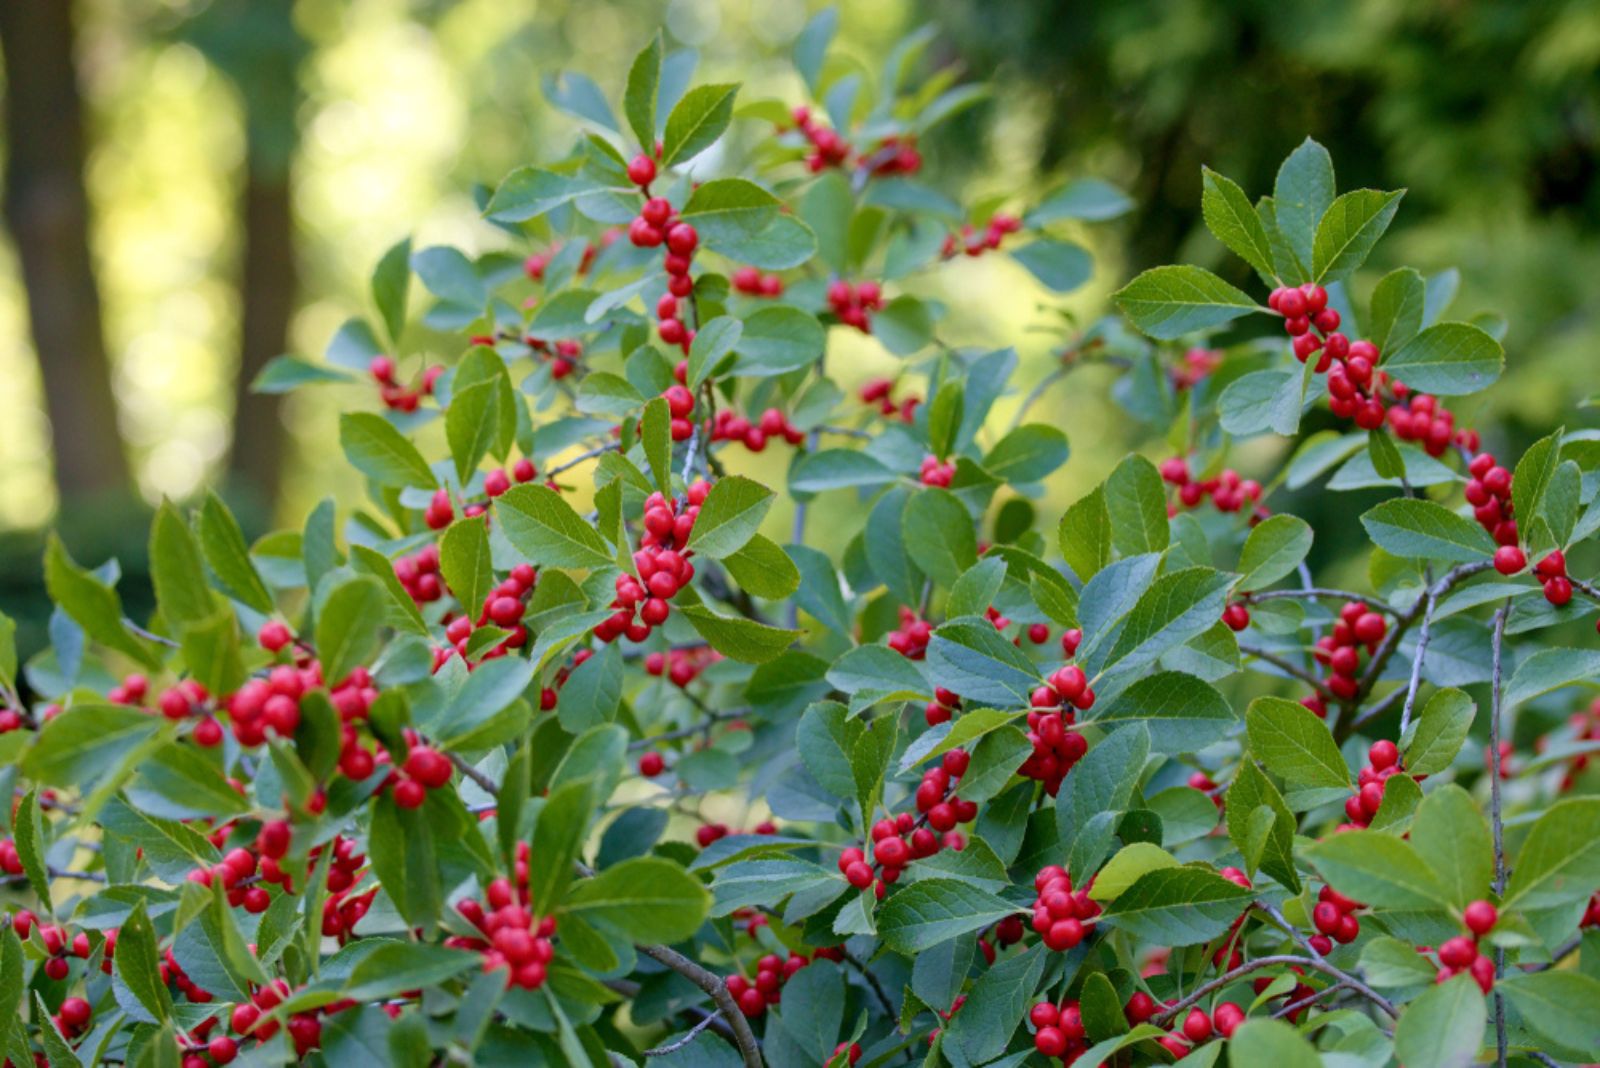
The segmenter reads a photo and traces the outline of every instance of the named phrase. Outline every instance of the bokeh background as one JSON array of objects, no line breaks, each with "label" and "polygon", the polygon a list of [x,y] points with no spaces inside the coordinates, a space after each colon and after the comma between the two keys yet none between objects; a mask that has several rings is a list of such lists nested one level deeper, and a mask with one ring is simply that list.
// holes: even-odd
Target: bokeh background
[{"label": "bokeh background", "polygon": [[[787,0],[0,0],[4,209],[0,264],[0,608],[25,619],[24,645],[47,611],[37,573],[42,532],[58,524],[80,561],[119,557],[137,606],[149,503],[220,488],[254,534],[298,517],[320,495],[356,490],[330,446],[338,406],[372,399],[314,391],[280,401],[247,392],[256,369],[281,351],[316,356],[344,316],[366,310],[365,281],[374,259],[402,234],[480,251],[506,242],[476,219],[470,191],[522,163],[564,151],[576,126],[547,102],[540,82],[563,68],[584,71],[615,97],[633,53],[662,25],[670,45],[700,52],[700,78],[743,81],[742,98],[802,99],[802,85],[783,57],[813,8]],[[947,340],[1020,349],[1017,396],[1047,373],[1062,309],[1084,322],[1106,311],[1108,293],[1135,271],[1164,261],[1202,262],[1244,283],[1243,273],[1202,230],[1198,210],[1202,161],[1262,192],[1282,157],[1308,133],[1331,148],[1343,187],[1409,188],[1399,217],[1371,267],[1461,268],[1460,313],[1499,312],[1509,321],[1505,385],[1464,413],[1512,452],[1553,426],[1600,423],[1579,401],[1600,387],[1600,3],[1566,0],[845,0],[838,45],[872,67],[895,38],[924,23],[940,31],[926,61],[995,82],[994,96],[925,143],[929,179],[967,198],[1000,193],[1026,199],[1068,175],[1105,177],[1133,195],[1136,211],[1084,233],[1099,261],[1094,283],[1065,302],[1053,299],[1004,256],[958,263],[922,293],[948,302]],[[1106,383],[1089,370],[1034,413],[1069,430],[1075,458],[1050,488],[1052,508],[1073,500],[1136,441],[1136,427],[1101,399]],[[858,374],[889,364],[869,339],[849,337]]]}]

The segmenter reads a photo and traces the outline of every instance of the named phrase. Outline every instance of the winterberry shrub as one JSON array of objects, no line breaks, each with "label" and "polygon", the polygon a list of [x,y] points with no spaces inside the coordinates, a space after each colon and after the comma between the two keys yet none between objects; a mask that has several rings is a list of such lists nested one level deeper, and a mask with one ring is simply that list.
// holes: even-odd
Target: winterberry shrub
[{"label": "winterberry shrub", "polygon": [[[340,389],[339,448],[366,488],[250,545],[219,498],[159,509],[149,539],[157,612],[127,619],[113,562],[88,570],[53,539],[45,559],[54,645],[19,667],[8,625],[0,634],[0,775],[12,799],[1,828],[0,1043],[7,1065],[443,1064],[946,1065],[1462,1065],[1492,1057],[1567,1064],[1600,1057],[1600,804],[1588,758],[1600,743],[1600,704],[1566,715],[1600,670],[1587,624],[1600,595],[1582,576],[1600,520],[1600,435],[1555,432],[1516,456],[1468,416],[1503,366],[1498,320],[1448,320],[1453,277],[1399,269],[1367,286],[1360,269],[1399,207],[1399,193],[1337,190],[1328,154],[1307,141],[1260,201],[1207,170],[1204,221],[1260,278],[1249,293],[1194,265],[1149,270],[1117,293],[1119,315],[1063,340],[1043,382],[1017,389],[1015,351],[948,346],[923,276],[969,256],[1007,255],[1059,293],[1082,284],[1092,263],[1070,234],[1130,207],[1104,182],[963,205],[924,181],[920,136],[982,91],[912,74],[925,36],[897,48],[876,80],[826,56],[833,19],[814,19],[794,51],[807,99],[736,104],[736,85],[685,86],[690,60],[653,43],[631,65],[620,122],[592,82],[567,75],[551,91],[586,127],[566,158],[517,170],[482,198],[485,253],[399,243],[372,275],[373,311],[338,330],[324,360],[280,359],[258,387]],[[1037,505],[1068,458],[1066,376],[1089,363],[1121,369],[1112,397],[1153,442],[1058,516]],[[1366,566],[1319,577],[1306,562],[1317,534],[1363,540]],[[899,357],[901,374],[869,380],[827,357],[840,336]],[[1316,531],[1284,507],[1359,490],[1377,501]],[[842,524],[836,556],[808,544],[822,515]],[[412,316],[412,276],[432,297]]]}]

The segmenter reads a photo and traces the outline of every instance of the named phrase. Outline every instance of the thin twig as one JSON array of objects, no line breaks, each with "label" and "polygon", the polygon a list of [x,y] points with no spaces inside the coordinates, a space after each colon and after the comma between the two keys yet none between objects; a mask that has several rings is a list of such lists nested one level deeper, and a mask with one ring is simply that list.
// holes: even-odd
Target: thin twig
[{"label": "thin twig", "polygon": [[1297,589],[1284,589],[1238,594],[1238,599],[1248,603],[1259,603],[1282,599],[1332,599],[1358,602],[1390,616],[1399,616],[1401,612],[1385,602],[1361,593],[1331,588],[1312,587]]},{"label": "thin twig", "polygon": [[1317,971],[1334,979],[1346,983],[1350,989],[1366,998],[1392,1018],[1398,1018],[1399,1011],[1392,1002],[1352,976],[1323,959],[1290,954],[1281,954],[1254,959],[1200,986],[1153,1019],[1157,1026],[1162,1026],[1212,993],[1229,985],[1246,975],[1265,968],[1283,965],[1297,965]]},{"label": "thin twig", "polygon": [[491,796],[497,796],[500,787],[491,778],[469,763],[457,753],[451,752],[447,754],[451,762],[461,773],[465,777],[469,779]]},{"label": "thin twig", "polygon": [[1322,680],[1313,674],[1282,658],[1262,648],[1240,642],[1238,646],[1240,652],[1248,656],[1267,662],[1294,677],[1310,685],[1326,700],[1333,701],[1337,700]]},{"label": "thin twig", "polygon": [[1322,998],[1328,995],[1351,989],[1348,985],[1341,981],[1323,989],[1315,991],[1311,994],[1297,1001],[1286,1005],[1271,1014],[1272,1018],[1279,1019],[1290,1016],[1299,1011],[1309,1007]]},{"label": "thin twig", "polygon": [[628,750],[637,750],[647,748],[661,742],[671,741],[694,736],[703,732],[716,723],[737,718],[748,713],[748,709],[741,708],[721,712],[713,711],[692,725],[640,738],[629,743]]},{"label": "thin twig", "polygon": [[178,642],[172,639],[152,632],[134,623],[131,619],[124,616],[121,620],[122,625],[136,635],[145,639],[162,645],[166,647],[175,649],[180,647]]},{"label": "thin twig", "polygon": [[872,439],[873,435],[865,430],[829,424],[816,427],[814,432],[821,432],[866,440]]},{"label": "thin twig", "polygon": [[1401,716],[1400,731],[1402,737],[1409,725],[1421,679],[1421,672],[1430,638],[1432,617],[1436,604],[1435,596],[1431,588],[1425,596],[1425,605],[1421,621],[1421,626]]},{"label": "thin twig", "polygon": [[764,1068],[760,1047],[745,1018],[721,978],[682,954],[664,945],[639,945],[639,951],[688,979],[711,997],[732,1029],[735,1041],[747,1068]]},{"label": "thin twig", "polygon": [[1407,693],[1407,689],[1397,687],[1376,704],[1355,718],[1352,722],[1352,730],[1358,729],[1381,716],[1393,708]]},{"label": "thin twig", "polygon": [[663,1046],[643,1050],[643,1056],[647,1057],[667,1055],[683,1048],[693,1042],[701,1032],[710,1026],[720,1017],[720,1012],[705,1015],[693,1028],[680,1038],[675,1041]]},{"label": "thin twig", "polygon": [[1037,383],[1024,398],[1013,418],[1011,429],[1019,427],[1033,405],[1037,403],[1052,386],[1066,377],[1075,364],[1064,363]]},{"label": "thin twig", "polygon": [[887,994],[876,976],[857,958],[847,950],[842,950],[844,959],[864,978],[876,997],[885,1014],[892,1019],[897,1015]]},{"label": "thin twig", "polygon": [[[1501,752],[1500,747],[1502,700],[1502,651],[1506,622],[1512,601],[1508,598],[1494,615],[1491,649],[1491,703],[1490,736],[1491,761],[1490,776],[1491,809],[1495,870],[1494,888],[1497,895],[1503,897],[1506,882],[1501,795]],[[1497,1068],[1505,1068],[1508,1050],[1504,1003],[1497,981],[1494,999],[1497,1055]],[[1497,980],[1504,974],[1505,954],[1503,947],[1495,952],[1495,973]]]},{"label": "thin twig", "polygon": [[620,442],[612,442],[590,449],[568,461],[544,472],[544,479],[552,478],[582,463],[600,456],[607,452],[614,451],[620,448]]}]

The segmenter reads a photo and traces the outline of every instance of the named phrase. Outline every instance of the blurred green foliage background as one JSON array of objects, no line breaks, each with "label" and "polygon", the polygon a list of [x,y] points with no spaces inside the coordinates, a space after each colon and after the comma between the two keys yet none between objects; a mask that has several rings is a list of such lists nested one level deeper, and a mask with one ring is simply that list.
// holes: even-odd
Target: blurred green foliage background
[{"label": "blurred green foliage background", "polygon": [[[40,622],[39,531],[58,523],[80,560],[119,556],[127,573],[139,574],[147,504],[221,486],[256,534],[300,515],[319,496],[358,490],[328,446],[336,412],[357,397],[316,391],[277,403],[244,389],[256,367],[283,350],[316,357],[342,318],[365,307],[365,278],[377,256],[403,233],[476,251],[504,246],[504,236],[478,222],[470,191],[522,163],[563,152],[577,127],[548,104],[541,82],[563,69],[582,70],[615,96],[630,58],[659,24],[672,44],[700,52],[700,78],[742,81],[741,99],[803,100],[801,83],[783,57],[811,11],[805,4],[747,0],[0,0],[6,207],[0,268],[0,608]],[[1107,310],[1107,294],[1136,270],[1161,262],[1196,262],[1249,282],[1199,224],[1200,165],[1205,162],[1259,194],[1286,153],[1308,134],[1331,148],[1343,187],[1409,188],[1398,219],[1372,265],[1371,280],[1398,263],[1462,270],[1458,313],[1499,312],[1508,320],[1506,381],[1464,416],[1510,453],[1554,425],[1595,424],[1577,402],[1600,385],[1600,6],[1590,0],[846,0],[839,45],[871,70],[895,38],[927,22],[940,31],[927,60],[994,83],[994,96],[924,145],[929,178],[968,200],[999,193],[1023,204],[1066,175],[1102,176],[1128,190],[1138,206],[1127,218],[1084,234],[1099,259],[1095,282],[1062,305],[1004,256],[953,264],[925,294],[947,302],[946,341],[1019,348],[1015,400],[1049,371],[1064,311],[1084,323]],[[1137,441],[1137,427],[1105,402],[1102,371],[1086,370],[1034,412],[1067,428],[1075,456],[1043,511],[1055,515]],[[892,361],[869,339],[835,333],[856,379],[882,372]],[[751,473],[781,481],[781,457],[754,461]],[[1239,460],[1266,466],[1279,456],[1269,446]],[[1326,504],[1294,502],[1312,522]]]}]

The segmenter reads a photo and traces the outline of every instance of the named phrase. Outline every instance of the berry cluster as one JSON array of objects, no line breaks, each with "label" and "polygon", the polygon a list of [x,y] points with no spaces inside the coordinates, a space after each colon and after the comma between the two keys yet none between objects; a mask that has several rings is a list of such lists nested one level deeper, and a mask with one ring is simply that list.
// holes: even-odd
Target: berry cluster
[{"label": "berry cluster", "polygon": [[[1404,403],[1399,401],[1389,408],[1386,418],[1392,432],[1400,440],[1420,443],[1429,456],[1441,457],[1454,442],[1470,449],[1477,446],[1477,435],[1475,431],[1456,432],[1453,413],[1433,397],[1425,394],[1412,394],[1407,398],[1403,390],[1396,389],[1396,394]],[[1330,390],[1334,381],[1330,374]]]},{"label": "berry cluster", "polygon": [[[1585,710],[1574,713],[1569,718],[1569,724],[1573,731],[1572,742],[1600,741],[1600,698],[1595,698]],[[1569,762],[1560,785],[1560,792],[1570,791],[1576,784],[1577,778],[1591,765],[1590,754],[1586,752],[1578,755]],[[1509,777],[1509,762],[1504,751],[1506,744],[1502,741],[1502,777]],[[1544,739],[1540,738],[1540,747],[1542,751]],[[1486,766],[1488,753],[1486,748]]]},{"label": "berry cluster", "polygon": [[[256,885],[259,865],[256,854],[247,848],[238,847],[229,851],[220,862],[208,868],[197,868],[188,873],[188,880],[208,887],[220,882],[226,891],[230,905],[244,908],[252,914],[261,914],[270,904],[270,895],[264,887]],[[274,875],[282,876],[282,871],[275,869]]]},{"label": "berry cluster", "polygon": [[971,224],[962,224],[959,236],[953,233],[946,236],[941,251],[942,258],[950,259],[961,253],[974,258],[980,256],[985,252],[999,249],[1005,237],[1020,230],[1022,224],[1020,219],[1012,215],[997,213],[988,222],[980,235]]},{"label": "berry cluster", "polygon": [[[727,990],[737,1003],[742,1014],[748,1018],[757,1018],[764,1014],[766,1007],[780,1004],[782,986],[796,973],[810,964],[813,958],[791,951],[785,959],[770,953],[758,958],[756,974],[753,979],[737,973],[727,976],[724,981]],[[815,956],[821,958],[824,951],[818,950]]]},{"label": "berry cluster", "polygon": [[670,418],[670,431],[672,440],[676,442],[686,441],[693,434],[694,424],[691,419],[695,406],[693,393],[681,382],[667,388],[661,395],[667,401]]},{"label": "berry cluster", "polygon": [[1193,388],[1215,371],[1222,361],[1224,355],[1221,351],[1196,347],[1192,347],[1185,352],[1180,363],[1170,368],[1168,373],[1175,391],[1180,392]]},{"label": "berry cluster", "polygon": [[526,644],[528,633],[521,621],[526,607],[525,601],[537,584],[537,571],[530,563],[519,563],[510,570],[508,577],[493,588],[486,596],[477,619],[465,614],[449,619],[445,627],[445,638],[451,645],[434,650],[435,671],[454,653],[466,660],[474,632],[480,627],[493,626],[510,632],[505,638],[481,654],[483,659],[499,657]]},{"label": "berry cluster", "polygon": [[[70,972],[69,956],[85,959],[89,957],[91,949],[88,935],[80,931],[69,939],[66,929],[56,924],[40,924],[32,911],[24,909],[16,911],[11,918],[12,928],[19,939],[28,939],[36,924],[39,940],[47,955],[43,970],[49,979],[59,982],[65,980]],[[114,941],[108,934],[106,955],[108,961],[114,946]]]},{"label": "berry cluster", "polygon": [[[280,978],[258,987],[252,993],[249,1001],[238,1004],[231,1012],[230,1026],[235,1033],[258,1042],[266,1042],[278,1033],[281,1023],[269,1013],[294,993],[287,980]],[[323,1030],[318,1015],[331,1015],[354,1006],[348,999],[334,1002],[323,1007],[292,1014],[289,1018],[286,1029],[297,1056],[304,1057],[320,1045]]]},{"label": "berry cluster", "polygon": [[956,464],[946,461],[940,461],[936,456],[928,455],[923,458],[920,467],[920,480],[924,485],[943,488],[948,488],[951,484],[956,473]]},{"label": "berry cluster", "polygon": [[[691,224],[678,220],[671,202],[662,197],[648,197],[628,229],[629,240],[637,247],[652,248],[665,245],[664,267],[668,277],[668,293],[661,297],[656,308],[660,337],[664,343],[681,347],[684,354],[689,351],[695,334],[681,321],[679,301],[692,295],[694,285],[690,275],[692,256],[698,245],[698,233]],[[656,163],[649,155],[640,154],[628,164],[628,177],[647,194],[657,172]]]},{"label": "berry cluster", "polygon": [[955,713],[961,709],[961,698],[953,692],[942,688],[935,688],[934,699],[925,705],[925,719],[929,727],[950,721]]},{"label": "berry cluster", "polygon": [[[179,965],[172,950],[169,946],[163,953],[163,959],[159,967],[159,974],[163,984],[173,984],[191,1002],[197,1004],[206,1004],[213,1000],[213,995],[195,984]],[[114,951],[114,943],[108,943],[107,958],[111,957]]]},{"label": "berry cluster", "polygon": [[1241,511],[1247,506],[1252,507],[1253,520],[1266,517],[1266,510],[1258,507],[1262,494],[1261,484],[1253,479],[1241,479],[1235,469],[1224,469],[1213,479],[1197,480],[1191,476],[1187,460],[1182,457],[1172,457],[1159,464],[1159,471],[1164,481],[1177,488],[1177,501],[1168,503],[1168,517],[1176,515],[1179,507],[1195,509],[1209,496],[1213,505],[1219,512],[1230,513]]},{"label": "berry cluster", "polygon": [[577,340],[569,339],[560,340],[552,344],[530,335],[524,338],[524,344],[535,352],[549,357],[549,363],[552,379],[560,381],[576,371],[577,363],[584,353],[583,345]]},{"label": "berry cluster", "polygon": [[922,619],[909,607],[901,606],[899,610],[900,627],[887,636],[887,646],[911,660],[920,660],[925,657],[927,645],[932,633],[932,626],[926,621]]},{"label": "berry cluster", "polygon": [[[1055,672],[1045,685],[1035,688],[1030,697],[1031,707],[1027,715],[1029,728],[1027,736],[1034,750],[1017,771],[1022,776],[1042,781],[1050,796],[1055,796],[1068,771],[1087,753],[1088,745],[1083,736],[1070,728],[1075,724],[1076,711],[1092,708],[1096,698],[1083,670],[1076,665],[1067,665]],[[1064,634],[1063,649],[1069,644]],[[1077,641],[1070,643],[1075,653]]]},{"label": "berry cluster", "polygon": [[416,411],[422,398],[433,394],[436,381],[444,372],[444,366],[436,365],[426,367],[417,383],[413,386],[401,385],[396,378],[396,364],[389,356],[380,355],[372,358],[369,364],[369,372],[379,385],[380,398],[387,408],[408,413]]},{"label": "berry cluster", "polygon": [[114,704],[137,706],[142,705],[149,692],[149,679],[142,674],[133,673],[124,677],[121,682],[110,689],[107,694],[107,701]]},{"label": "berry cluster", "polygon": [[526,842],[518,842],[515,882],[503,877],[488,883],[482,903],[474,898],[465,898],[456,905],[457,911],[479,934],[471,936],[452,936],[446,940],[446,945],[483,953],[482,971],[489,972],[504,968],[507,972],[506,985],[534,991],[543,985],[554,953],[553,938],[556,926],[555,916],[536,917],[528,909],[528,860],[530,853]]},{"label": "berry cluster", "polygon": [[1344,807],[1349,823],[1339,826],[1341,830],[1369,826],[1382,803],[1388,779],[1403,772],[1398,747],[1392,742],[1385,739],[1374,743],[1368,750],[1368,764],[1361,769],[1358,775],[1358,790],[1346,802]]},{"label": "berry cluster", "polygon": [[760,822],[748,832],[737,831],[722,823],[707,823],[696,829],[696,843],[703,849],[715,842],[732,834],[750,833],[760,835],[777,835],[777,827],[769,821]]},{"label": "berry cluster", "polygon": [[643,516],[644,532],[633,558],[638,577],[625,574],[618,576],[615,586],[617,596],[610,606],[618,611],[593,628],[595,635],[604,643],[624,635],[632,642],[646,641],[654,627],[664,624],[670,613],[669,600],[694,577],[694,566],[689,559],[692,553],[681,548],[687,544],[701,505],[710,491],[710,483],[698,481],[689,487],[682,511],[677,500],[656,492],[646,499]]},{"label": "berry cluster", "polygon": [[448,786],[453,776],[453,764],[447,756],[430,746],[421,743],[416,734],[408,729],[404,735],[409,747],[404,761],[399,769],[391,770],[382,787],[393,791],[394,804],[403,809],[419,809],[426,801],[427,792]]},{"label": "berry cluster", "polygon": [[1069,1065],[1088,1049],[1087,1033],[1082,1019],[1080,1005],[1075,999],[1058,1005],[1047,1000],[1035,1003],[1030,1009],[1029,1018],[1035,1028],[1034,1043],[1036,1052],[1048,1058],[1058,1058]]},{"label": "berry cluster", "polygon": [[784,291],[784,281],[776,274],[762,272],[755,267],[744,266],[735,270],[731,277],[731,283],[734,290],[747,295],[771,298],[779,297]]},{"label": "berry cluster", "polygon": [[[1338,620],[1330,632],[1317,640],[1313,655],[1316,662],[1330,668],[1330,675],[1324,680],[1328,691],[1341,700],[1350,700],[1356,696],[1360,687],[1358,676],[1361,668],[1361,652],[1364,647],[1370,658],[1387,633],[1387,623],[1381,614],[1370,609],[1363,602],[1351,601],[1341,607]],[[1326,717],[1326,706],[1319,695],[1314,694],[1301,701],[1322,719]]]},{"label": "berry cluster", "polygon": [[801,445],[805,440],[805,433],[788,422],[787,416],[779,408],[767,408],[755,424],[727,409],[717,411],[713,423],[711,441],[741,441],[749,451],[758,453],[764,450],[769,440],[780,438],[792,445]]},{"label": "berry cluster", "polygon": [[1564,554],[1559,550],[1554,550],[1536,564],[1534,570],[1543,587],[1545,597],[1548,602],[1558,607],[1569,603],[1573,594],[1573,585],[1567,574]]},{"label": "berry cluster", "polygon": [[882,292],[878,282],[867,280],[855,284],[842,280],[836,280],[829,284],[826,293],[827,301],[840,322],[866,333],[870,333],[870,314],[882,307]]},{"label": "berry cluster", "polygon": [[1312,911],[1312,924],[1319,933],[1311,938],[1311,946],[1322,954],[1330,953],[1335,942],[1341,945],[1351,944],[1360,934],[1360,923],[1355,913],[1366,906],[1339,893],[1330,886],[1324,885],[1319,892],[1318,903]]},{"label": "berry cluster", "polygon": [[853,147],[834,129],[820,125],[813,119],[810,109],[802,105],[794,108],[791,113],[796,129],[811,146],[805,160],[807,168],[813,173],[818,173],[830,166],[842,166],[848,159]]},{"label": "berry cluster", "polygon": [[665,677],[674,685],[681,689],[686,687],[708,667],[723,657],[707,645],[680,649],[670,649],[664,653],[652,652],[646,656],[644,665],[647,673],[656,677]]},{"label": "berry cluster", "polygon": [[219,1021],[211,1016],[183,1036],[178,1036],[183,1055],[180,1068],[207,1068],[231,1064],[239,1053],[239,1046],[235,1039],[226,1035],[209,1035]]},{"label": "berry cluster", "polygon": [[1069,874],[1060,865],[1047,865],[1037,874],[1034,883],[1037,894],[1032,910],[1032,927],[1041,936],[1044,944],[1050,950],[1064,952],[1076,946],[1093,932],[1094,918],[1100,914],[1102,908],[1091,899],[1088,892],[1093,883],[1093,878],[1081,889],[1075,891]]},{"label": "berry cluster", "polygon": [[88,1001],[80,997],[72,996],[64,999],[56,1013],[52,1014],[52,1020],[56,1027],[69,1039],[78,1037],[88,1030],[92,1017],[92,1007]]},{"label": "berry cluster", "polygon": [[880,414],[887,418],[897,418],[909,424],[913,421],[915,409],[921,402],[920,398],[914,395],[908,395],[902,401],[896,402],[891,395],[895,383],[889,378],[876,378],[868,381],[861,387],[858,394],[861,401],[866,404],[874,404],[878,406]]},{"label": "berry cluster", "polygon": [[1498,920],[1498,911],[1488,900],[1474,900],[1463,910],[1463,922],[1470,934],[1451,937],[1438,947],[1439,969],[1436,982],[1444,982],[1458,974],[1469,974],[1486,996],[1491,992],[1496,978],[1494,960],[1480,949],[1480,939],[1494,927]]}]

